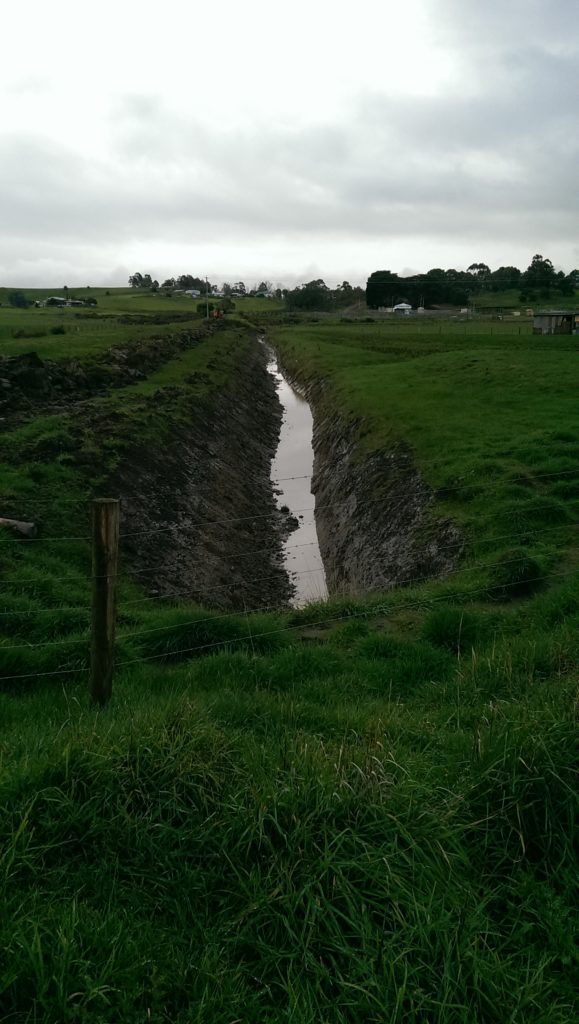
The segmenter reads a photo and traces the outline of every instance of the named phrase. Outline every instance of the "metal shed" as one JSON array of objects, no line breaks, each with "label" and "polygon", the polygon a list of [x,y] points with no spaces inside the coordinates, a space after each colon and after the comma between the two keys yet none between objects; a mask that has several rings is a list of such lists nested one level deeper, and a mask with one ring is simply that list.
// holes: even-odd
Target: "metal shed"
[{"label": "metal shed", "polygon": [[542,335],[551,334],[579,334],[579,311],[572,311],[552,310],[538,313],[534,315],[533,326],[533,333]]}]

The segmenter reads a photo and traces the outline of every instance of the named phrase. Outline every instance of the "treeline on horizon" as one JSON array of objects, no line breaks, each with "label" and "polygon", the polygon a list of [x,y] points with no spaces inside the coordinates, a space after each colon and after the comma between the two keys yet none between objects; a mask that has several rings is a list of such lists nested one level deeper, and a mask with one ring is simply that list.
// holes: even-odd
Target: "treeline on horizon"
[{"label": "treeline on horizon", "polygon": [[[236,297],[267,295],[286,302],[289,309],[328,311],[365,301],[369,308],[390,307],[403,302],[427,308],[440,305],[460,306],[475,303],[479,295],[517,291],[520,303],[552,300],[573,296],[579,285],[579,269],[566,274],[562,271],[556,271],[551,260],[536,253],[525,272],[514,266],[502,266],[494,270],[482,262],[471,264],[465,272],[452,269],[433,268],[424,273],[403,277],[390,270],[377,270],[369,276],[365,289],[352,285],[346,280],[332,290],[321,278],[300,285],[293,289],[274,287],[270,282],[264,281],[252,289],[248,289],[243,281],[222,284],[221,291],[222,296]],[[178,289],[196,289],[203,293],[215,294],[219,287],[204,278],[188,274],[166,279],[161,285],[148,274],[136,273],[129,278],[130,287],[148,289],[169,294]]]},{"label": "treeline on horizon", "polygon": [[368,279],[366,287],[366,303],[371,308],[387,307],[402,302],[407,302],[414,306],[427,307],[440,304],[461,305],[476,301],[476,297],[484,293],[495,293],[518,290],[520,302],[529,302],[573,295],[579,283],[579,269],[566,274],[562,271],[556,271],[550,259],[536,253],[525,272],[514,266],[502,266],[493,272],[485,263],[472,263],[466,271],[446,270],[435,268],[425,273],[403,278],[396,273],[386,270],[375,271]]},{"label": "treeline on horizon", "polygon": [[413,306],[427,308],[440,305],[460,306],[474,303],[482,293],[497,293],[517,291],[520,302],[532,302],[574,295],[579,283],[579,269],[567,274],[556,270],[550,260],[537,253],[524,272],[513,266],[502,266],[493,271],[485,263],[472,263],[466,271],[434,268],[425,273],[403,277],[389,270],[377,270],[369,276],[365,289],[353,288],[346,281],[335,289],[328,288],[322,279],[309,282],[282,294],[290,309],[329,310],[365,299],[368,308],[391,307],[399,303],[408,303]]},{"label": "treeline on horizon", "polygon": [[287,292],[279,287],[275,289],[270,281],[262,281],[253,288],[248,288],[242,280],[234,283],[223,282],[220,290],[217,284],[210,282],[207,278],[203,278],[189,274],[183,274],[165,279],[161,284],[148,273],[143,274],[138,272],[129,277],[128,282],[132,288],[149,290],[154,292],[159,291],[169,294],[176,290],[196,290],[210,295],[220,292],[223,296],[232,297],[255,296],[266,295],[282,299]]}]

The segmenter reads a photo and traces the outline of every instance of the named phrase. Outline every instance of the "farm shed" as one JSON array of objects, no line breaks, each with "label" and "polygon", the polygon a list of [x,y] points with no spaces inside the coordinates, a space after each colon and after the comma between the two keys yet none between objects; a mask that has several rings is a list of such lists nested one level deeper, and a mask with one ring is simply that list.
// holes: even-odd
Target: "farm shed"
[{"label": "farm shed", "polygon": [[541,312],[534,315],[533,326],[533,333],[542,335],[549,334],[579,334],[579,311],[555,311],[549,311]]},{"label": "farm shed", "polygon": [[393,308],[393,312],[397,314],[408,315],[412,312],[412,306],[408,303],[403,302],[396,304]]}]

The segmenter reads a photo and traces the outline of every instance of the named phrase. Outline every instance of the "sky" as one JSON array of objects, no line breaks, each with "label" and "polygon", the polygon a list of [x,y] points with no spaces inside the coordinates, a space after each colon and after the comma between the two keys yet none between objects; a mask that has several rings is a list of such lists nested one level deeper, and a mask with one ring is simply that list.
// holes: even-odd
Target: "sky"
[{"label": "sky", "polygon": [[388,269],[404,274],[440,267],[466,268],[471,262],[526,267],[535,253],[551,258],[558,270],[579,268],[579,0],[361,0],[347,5],[335,0],[294,0],[286,6],[257,0],[206,2],[175,0],[166,6],[144,0],[103,0],[91,6],[68,0],[31,0],[2,10],[3,57],[0,66],[0,284],[14,286],[123,285],[136,270],[159,279],[188,272],[218,282],[244,280],[250,287],[263,279],[289,286],[322,276],[331,287],[344,279],[362,285],[373,270]]}]

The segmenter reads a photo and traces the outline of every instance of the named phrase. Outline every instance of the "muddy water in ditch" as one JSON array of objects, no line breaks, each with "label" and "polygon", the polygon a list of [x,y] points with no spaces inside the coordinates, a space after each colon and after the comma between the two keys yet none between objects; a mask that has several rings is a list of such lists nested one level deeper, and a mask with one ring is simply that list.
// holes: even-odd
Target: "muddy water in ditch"
[{"label": "muddy water in ditch", "polygon": [[324,600],[327,596],[325,572],[319,548],[313,508],[314,498],[311,492],[311,479],[313,468],[313,419],[309,404],[287,381],[279,369],[275,353],[268,348],[268,370],[274,379],[283,409],[283,418],[277,451],[272,464],[271,477],[279,509],[287,506],[299,524],[290,534],[283,546],[284,566],[295,588],[295,595],[291,603],[295,607],[302,607],[310,602]]}]

